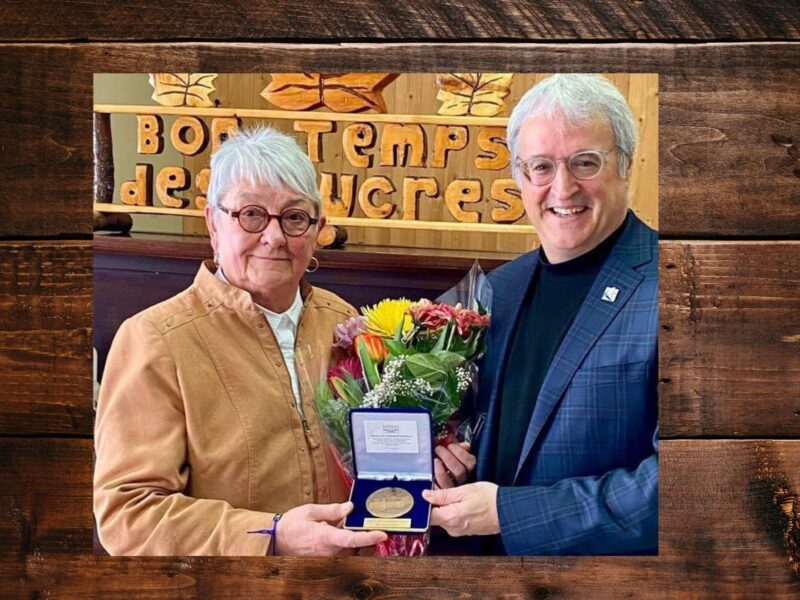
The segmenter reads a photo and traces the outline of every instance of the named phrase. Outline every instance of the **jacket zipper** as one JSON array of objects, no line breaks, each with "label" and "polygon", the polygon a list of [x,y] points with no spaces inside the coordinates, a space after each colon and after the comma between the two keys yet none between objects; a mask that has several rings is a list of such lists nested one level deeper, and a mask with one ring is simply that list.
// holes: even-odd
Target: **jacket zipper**
[{"label": "jacket zipper", "polygon": [[303,427],[304,433],[309,444],[312,449],[315,449],[319,446],[312,434],[310,427],[306,418],[298,409],[298,411],[300,414]]},{"label": "jacket zipper", "polygon": [[[311,449],[316,449],[319,445],[313,436],[307,419],[302,409],[302,384],[299,380],[298,383],[300,394],[300,404],[295,403],[295,405],[301,420],[305,437]],[[296,333],[294,343],[294,349],[296,354],[297,345],[300,328],[304,314],[306,311],[306,301],[309,298],[304,298],[296,329]],[[295,364],[295,370],[297,370],[297,364]],[[305,369],[305,364],[301,366]]]}]

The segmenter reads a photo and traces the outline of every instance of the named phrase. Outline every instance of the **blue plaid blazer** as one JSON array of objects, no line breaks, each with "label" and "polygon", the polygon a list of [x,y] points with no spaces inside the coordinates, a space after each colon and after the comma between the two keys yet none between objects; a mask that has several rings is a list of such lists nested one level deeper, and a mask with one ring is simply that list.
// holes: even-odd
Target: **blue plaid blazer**
[{"label": "blue plaid blazer", "polygon": [[[607,259],[555,355],[538,396],[527,431],[513,486],[498,489],[498,509],[503,547],[510,555],[573,554],[636,554],[657,552],[658,467],[657,390],[658,285],[657,234],[629,212],[620,238]],[[526,290],[538,267],[538,249],[494,270],[489,277],[493,287],[492,324],[487,335],[488,350],[482,362],[478,410],[486,414],[486,424],[477,442],[478,480],[491,480],[495,458],[499,391],[506,368],[523,368],[509,355]]]}]

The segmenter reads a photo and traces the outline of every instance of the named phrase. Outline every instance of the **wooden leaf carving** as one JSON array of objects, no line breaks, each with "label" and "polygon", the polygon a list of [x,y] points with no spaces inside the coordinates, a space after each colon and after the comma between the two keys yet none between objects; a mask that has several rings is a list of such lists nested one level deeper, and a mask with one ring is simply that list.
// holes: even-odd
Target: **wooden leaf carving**
[{"label": "wooden leaf carving", "polygon": [[335,112],[359,112],[371,110],[384,114],[387,110],[381,91],[400,75],[395,73],[295,73],[289,74],[273,73],[271,83],[260,93],[268,102],[280,108],[288,110],[311,110],[324,106]]},{"label": "wooden leaf carving", "polygon": [[506,109],[503,99],[509,94],[513,77],[512,73],[441,73],[436,75],[436,84],[440,89],[437,95],[437,99],[443,102],[437,114],[456,116],[471,115],[478,116],[494,116],[505,113]]},{"label": "wooden leaf carving", "polygon": [[208,97],[215,89],[212,82],[217,77],[217,73],[150,73],[149,82],[154,89],[152,99],[162,105],[168,106],[214,107],[214,102]]}]

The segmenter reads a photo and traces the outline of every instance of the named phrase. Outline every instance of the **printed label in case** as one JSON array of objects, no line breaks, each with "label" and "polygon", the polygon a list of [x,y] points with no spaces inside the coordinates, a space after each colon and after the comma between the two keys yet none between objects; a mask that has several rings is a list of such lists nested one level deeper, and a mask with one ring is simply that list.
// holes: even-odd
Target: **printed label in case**
[{"label": "printed label in case", "polygon": [[365,518],[362,526],[366,528],[383,529],[407,529],[411,527],[411,518]]},{"label": "printed label in case", "polygon": [[373,420],[364,422],[366,442],[366,452],[371,453],[396,453],[419,454],[419,446],[417,421],[397,421]]}]

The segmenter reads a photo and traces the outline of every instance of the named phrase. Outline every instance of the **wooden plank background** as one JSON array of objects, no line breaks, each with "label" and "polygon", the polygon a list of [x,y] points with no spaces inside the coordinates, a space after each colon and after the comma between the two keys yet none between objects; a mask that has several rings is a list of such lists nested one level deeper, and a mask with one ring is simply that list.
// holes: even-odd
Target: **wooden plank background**
[{"label": "wooden plank background", "polygon": [[[609,0],[482,3],[466,0],[445,3],[297,2],[157,2],[146,10],[141,4],[27,1],[4,3],[0,13],[0,127],[0,399],[0,597],[189,597],[522,598],[799,597],[800,593],[800,181],[798,99],[800,95],[800,14],[793,0],[710,2],[613,2]],[[92,191],[91,112],[92,72],[193,71],[213,72],[272,71],[396,70],[400,71],[483,70],[659,72],[659,166],[661,254],[660,556],[643,558],[430,558],[418,561],[369,559],[118,559],[91,556],[91,206]]]}]

